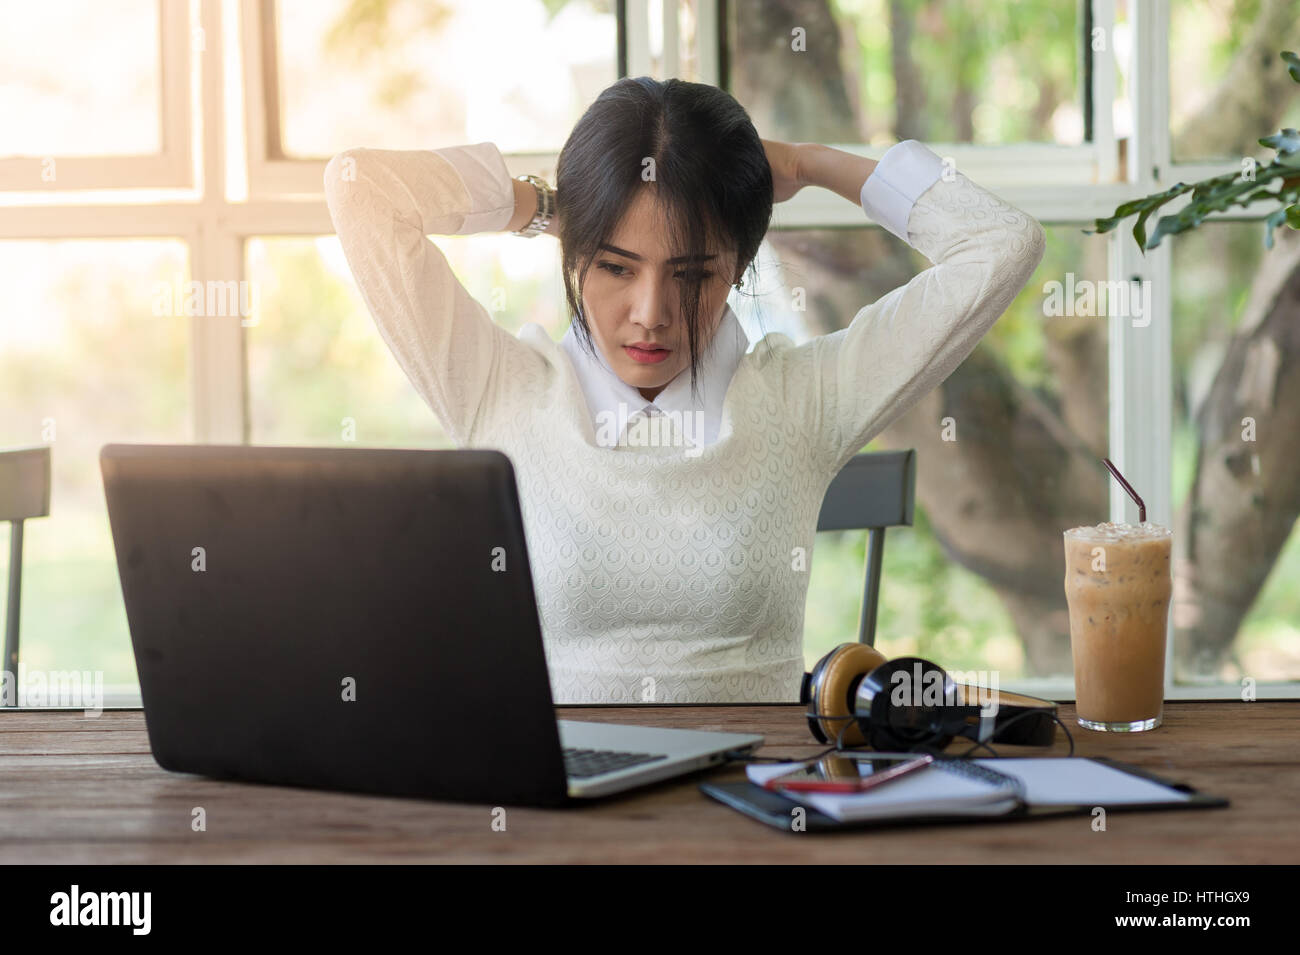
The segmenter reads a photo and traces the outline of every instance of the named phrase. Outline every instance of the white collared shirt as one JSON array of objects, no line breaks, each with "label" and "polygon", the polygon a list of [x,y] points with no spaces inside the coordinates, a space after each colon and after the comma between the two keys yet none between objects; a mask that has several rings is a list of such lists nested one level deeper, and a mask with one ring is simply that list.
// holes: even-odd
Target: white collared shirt
[{"label": "white collared shirt", "polygon": [[649,427],[644,418],[662,414],[668,418],[656,425],[680,429],[683,445],[699,449],[717,441],[721,426],[724,397],[737,365],[750,346],[750,341],[734,312],[728,304],[712,340],[702,354],[697,374],[697,396],[692,395],[689,367],[675,376],[652,401],[645,399],[636,388],[623,381],[611,368],[594,340],[595,358],[584,349],[572,323],[560,343],[572,361],[591,416],[598,443],[604,446],[636,446],[639,442],[636,429]]},{"label": "white collared shirt", "polygon": [[[706,454],[648,445],[611,451],[592,440],[590,413],[650,405],[682,409],[691,394],[688,370],[651,403],[616,379],[579,371],[591,357],[562,346],[535,321],[511,335],[460,283],[440,249],[427,236],[504,230],[515,214],[514,189],[505,160],[492,142],[432,150],[351,149],[330,159],[323,177],[329,209],[362,297],[398,363],[458,447],[499,450],[511,462],[526,538],[493,540],[509,551],[510,567],[531,570],[553,703],[645,703],[792,702],[805,672],[803,629],[809,573],[791,560],[792,548],[811,555],[827,486],[871,439],[945,379],[966,357],[1026,283],[1044,254],[1043,226],[956,170],[944,177],[941,158],[912,140],[887,151],[859,192],[869,217],[917,249],[933,266],[856,312],[845,327],[798,344],[774,331],[745,352],[728,320],[719,347],[702,354],[700,410],[715,422],[724,396],[721,432]],[[465,634],[434,614],[428,639],[459,641]],[[467,594],[439,593],[453,620],[465,619]],[[519,633],[519,650],[540,670],[535,634]]]},{"label": "white collared shirt", "polygon": [[[654,427],[671,427],[680,431],[680,444],[698,449],[715,443],[720,436],[724,398],[737,366],[752,344],[729,303],[713,340],[702,356],[698,370],[698,398],[691,395],[689,368],[683,370],[650,402],[634,387],[623,381],[611,368],[593,339],[594,357],[579,342],[572,323],[559,343],[571,360],[583,392],[599,445],[610,447],[633,447],[656,442],[671,443],[671,434],[660,431],[653,442],[646,433],[652,427],[646,418],[658,415],[667,416]],[[910,242],[907,225],[914,202],[943,172],[938,156],[916,140],[906,140],[888,148],[860,189],[859,200],[866,214],[900,239]]]}]

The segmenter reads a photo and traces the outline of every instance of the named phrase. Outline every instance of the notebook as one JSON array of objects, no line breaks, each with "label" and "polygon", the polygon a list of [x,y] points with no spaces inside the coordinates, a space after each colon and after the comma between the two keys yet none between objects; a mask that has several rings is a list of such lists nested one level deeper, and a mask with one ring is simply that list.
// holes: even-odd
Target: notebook
[{"label": "notebook", "polygon": [[1159,777],[1138,768],[1103,758],[1068,757],[945,759],[867,792],[847,794],[775,791],[762,788],[767,780],[796,770],[801,762],[747,765],[748,782],[701,784],[700,789],[708,795],[774,827],[790,830],[793,808],[804,807],[806,829],[830,829],[901,822],[959,821],[998,818],[1016,818],[1085,813],[1101,805],[1109,810],[1225,807],[1229,802]]},{"label": "notebook", "polygon": [[[849,794],[813,793],[807,792],[789,793],[790,798],[815,808],[825,814],[841,821],[936,813],[966,813],[974,815],[997,815],[1013,810],[1019,803],[1020,788],[1015,778],[968,761],[961,762],[941,760],[868,792]],[[797,763],[751,764],[746,768],[750,781],[760,786],[769,780],[797,769],[802,764]],[[870,766],[865,759],[859,762],[861,775],[870,775]]]}]

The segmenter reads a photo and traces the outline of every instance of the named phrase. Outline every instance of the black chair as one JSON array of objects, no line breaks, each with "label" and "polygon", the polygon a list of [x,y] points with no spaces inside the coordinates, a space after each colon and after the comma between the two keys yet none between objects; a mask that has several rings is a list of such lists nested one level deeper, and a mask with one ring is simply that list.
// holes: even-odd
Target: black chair
[{"label": "black chair", "polygon": [[0,450],[0,521],[11,521],[10,552],[6,614],[3,669],[12,672],[16,688],[19,654],[19,628],[23,531],[23,521],[29,518],[49,515],[51,484],[51,458],[49,445],[26,448]]},{"label": "black chair", "polygon": [[916,463],[915,450],[862,453],[852,458],[836,476],[828,487],[819,516],[817,531],[868,529],[864,594],[859,633],[859,642],[874,646],[885,531],[890,526],[911,525],[913,521]]}]

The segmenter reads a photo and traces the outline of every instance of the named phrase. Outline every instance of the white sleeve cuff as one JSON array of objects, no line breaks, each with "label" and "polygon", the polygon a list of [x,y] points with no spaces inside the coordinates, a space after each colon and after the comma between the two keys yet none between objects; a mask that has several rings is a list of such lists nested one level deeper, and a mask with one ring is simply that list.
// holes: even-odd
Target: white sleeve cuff
[{"label": "white sleeve cuff", "polygon": [[455,234],[459,235],[503,231],[513,216],[515,206],[512,180],[498,147],[491,141],[465,145],[445,147],[433,150],[449,161],[463,182],[470,200],[470,207],[460,228]]},{"label": "white sleeve cuff", "polygon": [[944,166],[942,159],[925,145],[913,139],[896,143],[886,151],[862,186],[860,192],[861,205],[870,218],[910,245],[908,223],[911,211],[916,201],[942,174]]}]

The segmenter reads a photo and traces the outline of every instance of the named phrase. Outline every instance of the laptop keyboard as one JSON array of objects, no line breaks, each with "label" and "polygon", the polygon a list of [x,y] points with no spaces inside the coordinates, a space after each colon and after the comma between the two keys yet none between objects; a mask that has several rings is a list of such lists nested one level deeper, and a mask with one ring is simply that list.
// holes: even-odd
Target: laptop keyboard
[{"label": "laptop keyboard", "polygon": [[563,751],[566,773],[570,778],[585,778],[624,769],[629,767],[666,759],[666,754],[637,753],[609,750],[596,750],[565,747]]}]

